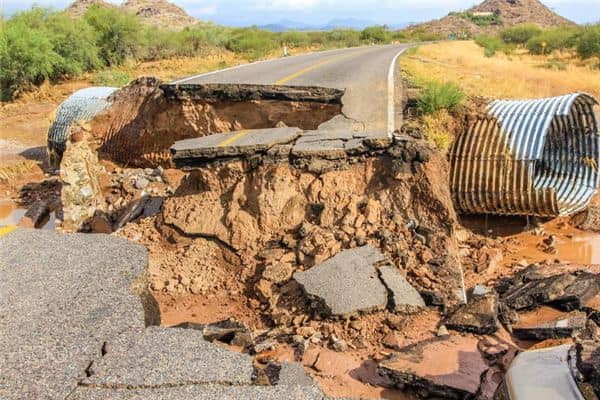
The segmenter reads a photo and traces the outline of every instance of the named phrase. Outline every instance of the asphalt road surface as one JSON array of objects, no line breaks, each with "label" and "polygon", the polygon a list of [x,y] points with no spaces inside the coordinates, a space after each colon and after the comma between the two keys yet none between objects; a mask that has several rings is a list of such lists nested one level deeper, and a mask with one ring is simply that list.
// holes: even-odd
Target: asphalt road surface
[{"label": "asphalt road surface", "polygon": [[379,134],[386,133],[390,136],[401,124],[401,113],[398,106],[400,97],[400,79],[396,66],[397,56],[410,46],[404,45],[387,45],[333,50],[258,62],[190,77],[173,82],[175,84],[232,83],[301,86],[318,86],[347,90],[342,100],[344,116],[363,125],[362,129],[368,134]]}]

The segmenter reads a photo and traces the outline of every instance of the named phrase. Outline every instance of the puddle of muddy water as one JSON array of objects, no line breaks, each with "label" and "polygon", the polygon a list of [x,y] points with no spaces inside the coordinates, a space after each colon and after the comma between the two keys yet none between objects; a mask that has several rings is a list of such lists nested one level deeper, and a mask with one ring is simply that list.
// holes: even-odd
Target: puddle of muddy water
[{"label": "puddle of muddy water", "polygon": [[[12,201],[0,201],[0,226],[17,225],[19,224],[27,211],[26,209],[20,207]],[[56,224],[56,220],[55,213],[51,212],[47,218],[47,221],[44,221],[42,228],[40,229],[55,230]]]},{"label": "puddle of muddy water", "polygon": [[[461,222],[465,227],[479,234],[494,237],[500,237],[508,239],[514,239],[510,249],[512,254],[508,259],[514,263],[524,259],[530,262],[539,262],[557,259],[562,262],[586,265],[600,264],[600,234],[582,231],[572,227],[565,220],[557,219],[544,222],[542,225],[544,236],[537,236],[531,231],[526,231],[527,219],[523,217],[510,217],[482,216],[462,216]],[[539,246],[543,239],[553,234],[556,238],[556,254],[548,254],[541,250]]]}]

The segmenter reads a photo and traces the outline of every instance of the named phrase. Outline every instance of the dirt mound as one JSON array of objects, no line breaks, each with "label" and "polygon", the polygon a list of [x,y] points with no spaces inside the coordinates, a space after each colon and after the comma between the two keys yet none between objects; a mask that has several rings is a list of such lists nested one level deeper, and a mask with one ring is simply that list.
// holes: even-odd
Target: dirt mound
[{"label": "dirt mound", "polygon": [[179,30],[194,25],[199,21],[187,14],[184,9],[166,0],[128,0],[121,6],[125,10],[131,12],[137,15],[147,24],[158,27]]},{"label": "dirt mound", "polygon": [[444,18],[412,26],[406,29],[411,31],[418,30],[428,31],[443,36],[456,36],[460,38],[479,35],[485,33],[494,33],[504,28],[524,23],[533,23],[545,28],[573,24],[573,22],[557,14],[538,0],[485,0],[484,2],[464,12],[453,12]]}]

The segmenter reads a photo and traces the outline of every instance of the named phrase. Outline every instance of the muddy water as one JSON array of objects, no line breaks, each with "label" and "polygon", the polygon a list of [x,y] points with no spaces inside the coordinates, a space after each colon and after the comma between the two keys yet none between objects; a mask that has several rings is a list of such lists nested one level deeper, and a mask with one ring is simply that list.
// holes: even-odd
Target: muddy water
[{"label": "muddy water", "polygon": [[[19,207],[16,203],[10,200],[0,200],[0,226],[16,225],[20,224],[27,210]],[[43,226],[42,229],[55,230],[56,224],[56,219],[55,214],[56,213],[52,212]]]},{"label": "muddy water", "polygon": [[[506,263],[518,262],[524,260],[531,262],[542,262],[548,260],[559,260],[562,262],[587,265],[594,264],[600,264],[600,234],[578,230],[570,225],[566,219],[556,219],[542,223],[538,231],[527,229],[527,219],[515,217],[480,217],[470,216],[461,218],[461,224],[477,233],[495,238],[505,238],[509,250],[504,254]],[[543,240],[553,234],[556,238],[555,253],[544,252]]]}]

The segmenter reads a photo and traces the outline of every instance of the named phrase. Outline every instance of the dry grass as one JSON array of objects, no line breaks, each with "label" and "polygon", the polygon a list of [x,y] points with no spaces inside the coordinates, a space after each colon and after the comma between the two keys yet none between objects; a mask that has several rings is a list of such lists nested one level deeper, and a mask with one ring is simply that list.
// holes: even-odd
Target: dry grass
[{"label": "dry grass", "polygon": [[[422,46],[402,58],[402,66],[417,82],[429,80],[449,81],[459,84],[468,95],[496,98],[511,98],[522,99],[554,96],[581,91],[589,93],[600,98],[600,73],[582,64],[575,58],[568,55],[553,55],[549,57],[533,56],[526,54],[517,54],[509,56],[498,54],[491,58],[484,57],[484,50],[472,41],[462,41],[458,42],[446,42]],[[553,70],[541,68],[543,64],[558,57],[566,65],[566,70]]]},{"label": "dry grass", "polygon": [[447,110],[439,110],[432,114],[423,116],[424,133],[426,138],[434,143],[439,150],[445,155],[451,147],[453,137],[447,133],[453,131],[455,123],[454,118],[449,114]]}]

